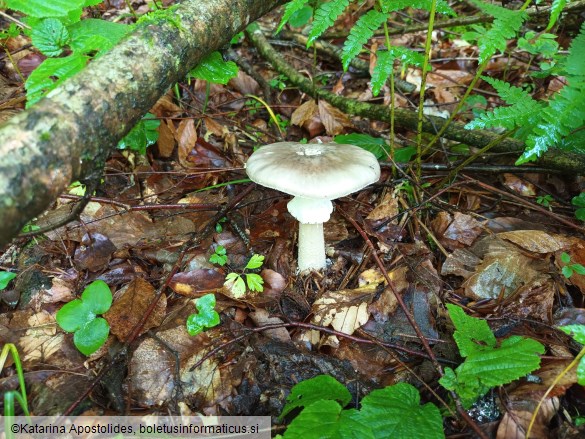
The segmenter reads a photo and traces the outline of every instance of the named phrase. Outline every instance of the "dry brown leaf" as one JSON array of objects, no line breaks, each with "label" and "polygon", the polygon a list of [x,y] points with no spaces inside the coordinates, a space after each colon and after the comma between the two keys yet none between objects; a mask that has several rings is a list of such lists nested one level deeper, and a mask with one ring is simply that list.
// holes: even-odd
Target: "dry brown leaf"
[{"label": "dry brown leaf", "polygon": [[171,157],[175,147],[176,141],[175,137],[176,135],[176,130],[173,124],[173,120],[162,120],[159,129],[159,136],[157,141],[157,145],[159,153],[161,157],[166,158]]},{"label": "dry brown leaf", "polygon": [[169,285],[171,289],[177,293],[187,297],[199,297],[204,293],[216,290],[222,288],[225,281],[225,274],[221,273],[214,269],[197,269],[187,272],[176,273],[173,277]]},{"label": "dry brown leaf", "polygon": [[397,223],[397,219],[395,217],[399,214],[398,201],[394,194],[387,193],[374,209],[369,213],[366,219],[375,221],[389,218],[393,218],[392,223],[395,224]]},{"label": "dry brown leaf", "polygon": [[504,179],[503,184],[512,191],[526,197],[532,197],[536,196],[537,189],[536,189],[535,185],[524,179],[520,178],[514,174],[504,173],[503,176]]},{"label": "dry brown leaf", "polygon": [[184,119],[178,125],[176,139],[178,143],[178,154],[179,162],[183,167],[192,168],[195,166],[188,160],[189,155],[194,147],[198,137],[193,119]]},{"label": "dry brown leaf", "polygon": [[291,116],[291,124],[303,127],[302,126],[313,118],[318,115],[318,108],[316,103],[314,100],[310,100],[300,105],[300,106],[295,109]]},{"label": "dry brown leaf", "polygon": [[229,132],[226,126],[220,124],[213,119],[209,117],[205,117],[204,119],[207,132],[205,137],[206,141],[210,133],[214,135],[219,138],[224,138]]},{"label": "dry brown leaf", "polygon": [[353,125],[347,115],[340,110],[323,100],[319,100],[318,106],[319,110],[319,115],[328,135],[334,136],[342,133],[346,127],[350,127]]},{"label": "dry brown leaf", "polygon": [[[264,309],[260,308],[255,311],[248,313],[249,316],[257,326],[263,326],[273,324],[279,324],[284,323],[280,318],[274,317],[270,317],[270,314]],[[267,337],[286,342],[290,342],[291,338],[289,333],[285,327],[270,329],[263,332]]]},{"label": "dry brown leaf", "polygon": [[571,238],[562,235],[549,233],[538,230],[515,230],[517,231],[504,232],[497,235],[499,238],[504,239],[513,243],[525,250],[537,253],[552,253],[570,247],[573,241]]},{"label": "dry brown leaf", "polygon": [[[107,320],[110,325],[111,331],[121,341],[126,341],[126,339],[134,328],[142,319],[145,313],[150,306],[156,295],[156,291],[152,285],[142,278],[137,278],[116,293],[112,307],[102,316]],[[166,309],[166,297],[163,293],[159,299],[154,309],[142,327],[140,334],[160,325],[165,315]]]},{"label": "dry brown leaf", "polygon": [[63,348],[64,338],[64,333],[57,333],[57,327],[53,316],[45,311],[41,311],[31,316],[28,320],[28,328],[19,341],[19,346],[23,352],[22,361],[28,363],[41,361],[46,364],[52,356]]}]

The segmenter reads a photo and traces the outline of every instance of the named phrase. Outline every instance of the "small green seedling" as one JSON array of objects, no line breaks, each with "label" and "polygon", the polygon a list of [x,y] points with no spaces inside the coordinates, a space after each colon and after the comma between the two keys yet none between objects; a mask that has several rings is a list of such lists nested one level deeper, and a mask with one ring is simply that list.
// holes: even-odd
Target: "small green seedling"
[{"label": "small green seedling", "polygon": [[4,271],[0,271],[0,290],[4,290],[8,285],[12,279],[13,279],[17,276],[15,273]]},{"label": "small green seedling", "polygon": [[84,290],[80,299],[76,299],[66,304],[57,312],[56,319],[60,327],[67,332],[74,332],[74,343],[78,350],[85,355],[89,356],[96,351],[104,344],[108,337],[110,328],[108,322],[104,319],[96,316],[108,311],[112,303],[112,294],[107,284],[101,280],[97,280],[88,285]]},{"label": "small green seedling", "polygon": [[585,275],[585,268],[582,264],[576,263],[571,264],[571,258],[569,254],[564,251],[561,255],[561,261],[565,264],[562,268],[562,274],[568,279],[575,273],[581,275]]},{"label": "small green seedling", "polygon": [[543,196],[538,196],[536,199],[537,204],[550,209],[551,205],[551,202],[555,200],[554,199],[551,195],[548,194]]},{"label": "small green seedling", "polygon": [[236,299],[245,295],[247,285],[247,287],[250,291],[263,292],[263,285],[264,281],[260,275],[255,273],[248,273],[245,271],[260,268],[263,264],[264,256],[256,254],[254,254],[244,268],[244,273],[229,273],[226,277],[226,281],[224,284],[233,294]]},{"label": "small green seedling", "polygon": [[216,222],[215,229],[217,233],[221,233],[223,230],[223,222],[224,224],[227,220],[227,218],[226,217],[222,217],[217,223]]},{"label": "small green seedling", "polygon": [[218,245],[216,248],[214,253],[210,256],[209,261],[210,262],[217,265],[224,266],[227,262],[227,252],[224,246]]},{"label": "small green seedling", "polygon": [[219,314],[215,310],[216,300],[214,294],[206,294],[197,300],[195,305],[199,313],[191,314],[186,321],[186,328],[190,336],[195,336],[207,329],[217,326],[220,322]]},{"label": "small green seedling", "polygon": [[572,198],[572,203],[573,205],[578,207],[576,211],[575,212],[575,217],[581,221],[585,221],[585,192],[582,192],[581,194],[577,196]]}]

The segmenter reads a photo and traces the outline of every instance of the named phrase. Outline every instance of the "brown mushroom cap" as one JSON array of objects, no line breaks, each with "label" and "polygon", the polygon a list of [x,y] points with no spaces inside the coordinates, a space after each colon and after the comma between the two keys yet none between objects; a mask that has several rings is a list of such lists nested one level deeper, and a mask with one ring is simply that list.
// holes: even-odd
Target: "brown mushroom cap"
[{"label": "brown mushroom cap", "polygon": [[378,161],[373,154],[359,147],[352,145],[331,143],[317,144],[303,144],[295,142],[280,142],[261,147],[251,155],[246,165],[246,172],[251,180],[263,186],[278,190],[293,195],[308,198],[333,200],[355,192],[370,184],[376,182],[380,176],[380,169]]}]

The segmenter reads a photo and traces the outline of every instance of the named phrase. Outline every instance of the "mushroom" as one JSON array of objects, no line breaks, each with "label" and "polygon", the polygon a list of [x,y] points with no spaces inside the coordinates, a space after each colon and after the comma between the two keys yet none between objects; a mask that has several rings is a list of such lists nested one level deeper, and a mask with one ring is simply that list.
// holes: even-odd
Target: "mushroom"
[{"label": "mushroom", "polygon": [[329,220],[334,207],[331,201],[357,191],[378,180],[380,176],[380,166],[375,156],[362,148],[352,145],[331,143],[315,144],[303,144],[295,142],[280,142],[261,147],[251,155],[245,166],[249,178],[258,184],[290,194],[295,196],[287,205],[289,213],[299,221],[298,268],[300,272],[324,269],[326,265],[323,223]]}]

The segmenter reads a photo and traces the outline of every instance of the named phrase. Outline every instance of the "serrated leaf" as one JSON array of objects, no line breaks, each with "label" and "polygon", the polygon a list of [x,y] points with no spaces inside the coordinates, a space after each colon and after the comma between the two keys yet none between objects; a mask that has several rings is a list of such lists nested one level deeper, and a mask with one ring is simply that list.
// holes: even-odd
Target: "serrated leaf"
[{"label": "serrated leaf", "polygon": [[344,70],[347,70],[351,61],[359,54],[363,47],[387,18],[388,14],[372,9],[365,14],[362,15],[351,29],[343,47],[341,57]]},{"label": "serrated leaf", "polygon": [[6,6],[10,9],[19,11],[31,17],[43,18],[52,17],[61,17],[70,16],[71,12],[81,14],[81,10],[86,0],[53,0],[49,1],[45,0],[5,0]]},{"label": "serrated leaf", "polygon": [[208,55],[200,62],[198,66],[193,69],[189,72],[189,76],[200,79],[219,84],[227,84],[227,82],[238,74],[238,66],[232,61],[224,61],[220,53],[216,51]]},{"label": "serrated leaf", "polygon": [[27,108],[42,98],[47,93],[55,88],[65,80],[82,70],[88,62],[89,56],[72,54],[66,57],[60,58],[49,58],[44,60],[30,75],[25,83],[25,87],[27,90]]},{"label": "serrated leaf", "polygon": [[119,42],[125,36],[132,31],[133,26],[97,19],[88,18],[83,20],[68,27],[71,37],[70,47],[74,51],[81,53],[86,53],[95,51],[99,51],[100,55],[104,53]]},{"label": "serrated leaf", "polygon": [[560,14],[564,8],[567,0],[553,0],[553,2],[550,9],[550,17],[549,22],[546,29],[544,30],[548,32],[553,26],[554,26],[557,21]]},{"label": "serrated leaf", "polygon": [[309,34],[307,43],[307,47],[310,47],[314,41],[330,27],[335,23],[335,21],[341,14],[349,4],[349,0],[336,0],[327,3],[323,3],[314,13],[313,26]]},{"label": "serrated leaf", "polygon": [[245,295],[246,290],[246,286],[244,281],[240,275],[236,273],[229,273],[226,277],[226,282],[223,284],[231,291],[235,298],[239,298]]},{"label": "serrated leaf", "polygon": [[496,339],[485,320],[471,317],[466,315],[462,308],[451,304],[446,304],[449,315],[456,329],[454,336],[462,357],[466,357],[473,353],[483,351],[492,348],[496,345]]},{"label": "serrated leaf", "polygon": [[419,438],[440,439],[445,437],[442,426],[443,422],[439,409],[431,402],[420,406],[420,396],[418,390],[408,383],[399,383],[392,386],[373,391],[362,399],[361,403],[360,420],[371,428],[376,438],[390,438],[413,439]]},{"label": "serrated leaf", "polygon": [[103,280],[96,280],[88,285],[84,290],[81,296],[81,299],[90,310],[95,314],[102,314],[108,311],[112,303],[112,295],[109,287]]},{"label": "serrated leaf", "polygon": [[559,329],[569,335],[573,338],[579,343],[585,345],[585,325],[573,324],[575,325],[568,325],[559,327]]},{"label": "serrated leaf", "polygon": [[276,31],[276,33],[280,32],[283,26],[289,21],[292,16],[303,8],[304,8],[306,4],[310,0],[294,0],[290,2],[285,6],[284,14]]},{"label": "serrated leaf", "polygon": [[69,44],[70,40],[70,35],[68,30],[60,20],[56,18],[48,18],[41,21],[39,25],[34,27],[31,32],[31,39],[34,46],[45,55],[49,57],[55,57],[59,55],[63,52],[63,48]]},{"label": "serrated leaf", "polygon": [[224,266],[227,262],[227,256],[214,253],[210,256],[209,261],[210,262],[217,265]]},{"label": "serrated leaf", "polygon": [[108,322],[102,318],[96,318],[85,325],[75,332],[73,339],[75,345],[80,352],[87,356],[88,356],[95,352],[104,344],[108,337],[110,328]]},{"label": "serrated leaf", "polygon": [[247,269],[254,269],[258,268],[262,266],[264,261],[264,255],[254,254],[250,259],[245,267]]},{"label": "serrated leaf", "polygon": [[9,272],[5,271],[0,271],[0,290],[2,290],[6,288],[12,279],[14,279],[17,275],[14,273]]},{"label": "serrated leaf", "polygon": [[318,400],[304,409],[289,425],[283,436],[286,439],[291,439],[302,438],[306,439],[329,438],[341,438],[340,430],[340,419],[342,408],[337,402],[329,400]]},{"label": "serrated leaf", "polygon": [[393,69],[394,61],[398,59],[404,66],[413,65],[421,67],[424,62],[424,58],[421,54],[404,47],[392,47],[388,50],[380,50],[376,52],[377,57],[377,62],[372,73],[372,91],[375,97],[377,96],[391,74],[393,74]]},{"label": "serrated leaf", "polygon": [[246,274],[246,282],[249,290],[258,292],[262,292],[263,290],[263,285],[264,281],[262,277],[260,275],[253,273],[250,273]]},{"label": "serrated leaf", "polygon": [[[424,9],[422,10],[430,11],[432,7],[432,0],[379,0],[383,11],[387,13],[409,8]],[[445,0],[436,0],[436,11],[441,14],[453,16],[457,15]]]},{"label": "serrated leaf", "polygon": [[337,401],[343,407],[347,405],[351,400],[351,395],[345,387],[334,378],[328,375],[318,375],[316,377],[300,382],[294,386],[288,396],[280,418],[280,420],[293,410],[300,407],[306,407],[320,400],[324,400]]}]

